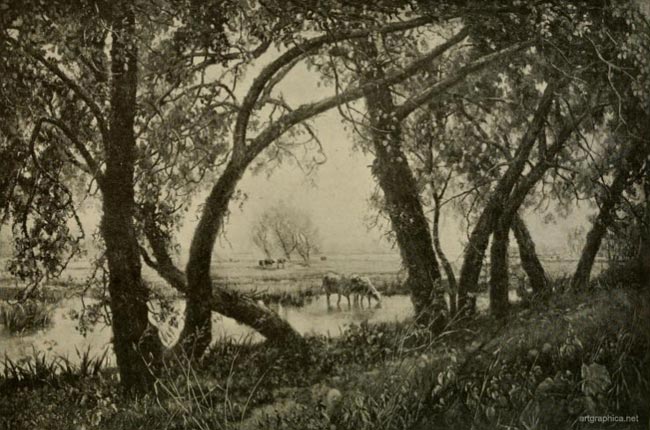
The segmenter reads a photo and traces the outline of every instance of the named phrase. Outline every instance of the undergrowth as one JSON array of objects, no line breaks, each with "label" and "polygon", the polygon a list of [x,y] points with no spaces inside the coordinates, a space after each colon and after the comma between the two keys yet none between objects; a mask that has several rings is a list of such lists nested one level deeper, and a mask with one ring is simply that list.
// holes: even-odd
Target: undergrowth
[{"label": "undergrowth", "polygon": [[485,314],[459,321],[437,336],[411,322],[372,325],[365,323],[348,327],[339,338],[317,336],[308,338],[305,350],[226,340],[217,343],[196,365],[181,357],[170,357],[158,377],[153,394],[134,399],[120,396],[116,375],[88,357],[85,365],[64,370],[65,361],[49,362],[37,354],[31,364],[9,365],[0,383],[0,416],[5,417],[5,428],[198,429],[401,429],[456,428],[537,430],[590,427],[579,418],[588,415],[638,416],[640,423],[615,428],[642,428],[647,423],[650,385],[647,322],[647,299],[638,292],[600,287],[596,291],[573,293],[556,284],[556,294],[515,308],[507,321],[496,321]]}]

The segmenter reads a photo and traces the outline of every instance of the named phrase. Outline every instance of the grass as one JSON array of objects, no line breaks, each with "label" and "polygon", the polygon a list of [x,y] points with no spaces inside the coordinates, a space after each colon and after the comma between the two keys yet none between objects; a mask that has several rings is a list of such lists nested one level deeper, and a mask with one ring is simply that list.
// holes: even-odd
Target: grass
[{"label": "grass", "polygon": [[22,302],[18,302],[14,304],[6,303],[0,304],[0,322],[11,334],[21,334],[27,331],[37,330],[48,327],[52,322],[53,306],[49,303],[34,299],[29,299]]},{"label": "grass", "polygon": [[114,372],[102,368],[104,360],[87,358],[69,369],[61,358],[55,364],[36,354],[30,363],[11,364],[0,379],[0,413],[13,428],[182,429],[429,429],[435,422],[436,428],[521,429],[590,428],[577,420],[582,415],[637,415],[647,422],[650,394],[650,343],[646,328],[650,321],[648,292],[602,286],[590,292],[570,292],[560,280],[555,295],[514,308],[511,317],[503,323],[483,314],[459,321],[438,337],[410,322],[370,325],[365,323],[351,326],[339,337],[314,336],[308,339],[308,348],[300,351],[280,350],[264,344],[226,340],[217,343],[199,364],[192,366],[180,356],[169,360],[156,382],[154,394],[133,400],[120,396]]},{"label": "grass", "polygon": [[77,360],[73,360],[65,356],[49,356],[44,352],[33,349],[32,355],[18,360],[13,360],[6,356],[2,361],[2,377],[0,387],[6,389],[8,385],[14,387],[31,387],[42,384],[59,385],[74,380],[99,376],[108,362],[108,348],[98,355],[94,355],[89,348],[85,350],[75,349]]}]

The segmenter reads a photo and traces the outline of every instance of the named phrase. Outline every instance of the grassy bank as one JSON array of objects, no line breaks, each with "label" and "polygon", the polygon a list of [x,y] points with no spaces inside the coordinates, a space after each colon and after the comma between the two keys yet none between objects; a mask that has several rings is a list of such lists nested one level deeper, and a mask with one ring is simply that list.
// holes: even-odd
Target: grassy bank
[{"label": "grassy bank", "polygon": [[423,429],[434,428],[537,429],[591,428],[579,418],[586,415],[638,416],[640,423],[619,424],[616,428],[647,428],[650,378],[648,328],[650,321],[648,294],[628,289],[602,288],[582,293],[567,292],[523,308],[515,308],[508,322],[496,321],[485,314],[459,322],[435,339],[427,331],[410,323],[351,326],[340,338],[310,337],[308,351],[281,351],[262,344],[218,343],[198,366],[192,367],[182,360],[169,362],[152,395],[135,400],[120,397],[114,370],[88,372],[77,379],[41,370],[37,378],[7,376],[0,381],[0,413],[7,428],[91,428],[114,429],[132,428],[155,429],[332,429]]}]

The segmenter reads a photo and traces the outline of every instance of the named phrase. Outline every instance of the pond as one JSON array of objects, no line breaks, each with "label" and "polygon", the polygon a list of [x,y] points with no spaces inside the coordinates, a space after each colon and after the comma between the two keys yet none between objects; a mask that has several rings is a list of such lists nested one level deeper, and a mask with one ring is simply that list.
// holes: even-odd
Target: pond
[{"label": "pond", "polygon": [[[45,329],[19,336],[12,335],[0,325],[0,354],[16,360],[33,355],[35,351],[50,355],[67,357],[71,362],[78,362],[79,358],[77,351],[82,352],[90,350],[93,355],[99,355],[110,346],[112,334],[110,328],[104,324],[96,324],[84,337],[77,328],[79,322],[72,318],[71,314],[81,312],[84,308],[80,298],[62,300],[54,311],[51,326]],[[344,299],[338,308],[333,298],[332,306],[328,307],[325,297],[317,297],[311,302],[302,307],[275,305],[268,305],[302,334],[320,334],[338,337],[347,324],[367,321],[371,323],[400,321],[412,315],[413,309],[409,296],[399,295],[384,298],[380,308],[374,302],[371,307],[348,306]],[[247,341],[261,341],[263,337],[251,329],[219,314],[213,314],[213,333],[215,341],[227,338],[240,342]],[[168,322],[158,323],[163,342],[169,345],[175,341],[181,328]],[[173,304],[174,311],[182,315],[185,304],[183,300]],[[93,304],[91,300],[85,299],[86,305]]]},{"label": "pond", "polygon": [[[52,325],[43,330],[19,336],[11,335],[0,324],[0,353],[15,361],[30,356],[37,352],[55,356],[67,357],[71,362],[79,362],[79,353],[89,351],[93,355],[99,355],[111,346],[111,328],[103,324],[95,325],[84,337],[77,328],[79,322],[71,317],[71,313],[80,313],[84,309],[80,298],[62,300],[54,311]],[[317,334],[338,337],[348,325],[365,321],[372,323],[403,321],[413,315],[413,307],[409,296],[403,295],[384,297],[379,307],[374,301],[371,307],[355,305],[349,306],[344,298],[340,306],[336,306],[336,297],[331,297],[331,306],[328,306],[325,296],[318,296],[312,301],[301,307],[274,305],[268,305],[302,334]],[[213,329],[214,341],[229,338],[237,342],[258,342],[264,338],[251,329],[219,314],[213,314]],[[178,324],[170,324],[168,320],[158,324],[164,344],[170,345],[176,340],[181,328]],[[489,304],[486,294],[477,297],[477,307],[479,311],[485,311]],[[182,315],[185,305],[184,301],[176,301],[172,307],[175,313]],[[510,300],[514,302],[519,299],[512,290]],[[91,300],[85,299],[86,304],[92,304]],[[157,306],[152,306],[155,311]]]}]

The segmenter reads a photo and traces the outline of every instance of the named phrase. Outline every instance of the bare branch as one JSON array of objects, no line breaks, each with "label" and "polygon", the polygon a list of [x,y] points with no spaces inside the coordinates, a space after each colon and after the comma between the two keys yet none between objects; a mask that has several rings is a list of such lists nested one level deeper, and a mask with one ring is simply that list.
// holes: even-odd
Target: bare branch
[{"label": "bare branch", "polygon": [[[255,106],[266,85],[271,81],[275,74],[298,59],[316,51],[327,44],[345,40],[363,38],[374,32],[384,34],[406,30],[429,23],[433,20],[429,17],[421,17],[408,21],[389,24],[379,29],[369,29],[333,34],[328,34],[311,39],[290,49],[264,68],[253,82],[242,103],[241,109],[238,115],[234,132],[235,156],[243,156],[246,148],[246,134],[250,117]],[[462,31],[467,33],[466,28]]]},{"label": "bare branch", "polygon": [[[403,120],[417,108],[431,100],[431,98],[463,81],[470,74],[480,70],[492,63],[532,45],[533,41],[527,41],[518,43],[494,53],[486,55],[463,67],[456,71],[452,76],[437,82],[417,95],[409,99],[395,109],[395,115],[398,120]],[[454,39],[453,37],[450,42]]]}]

